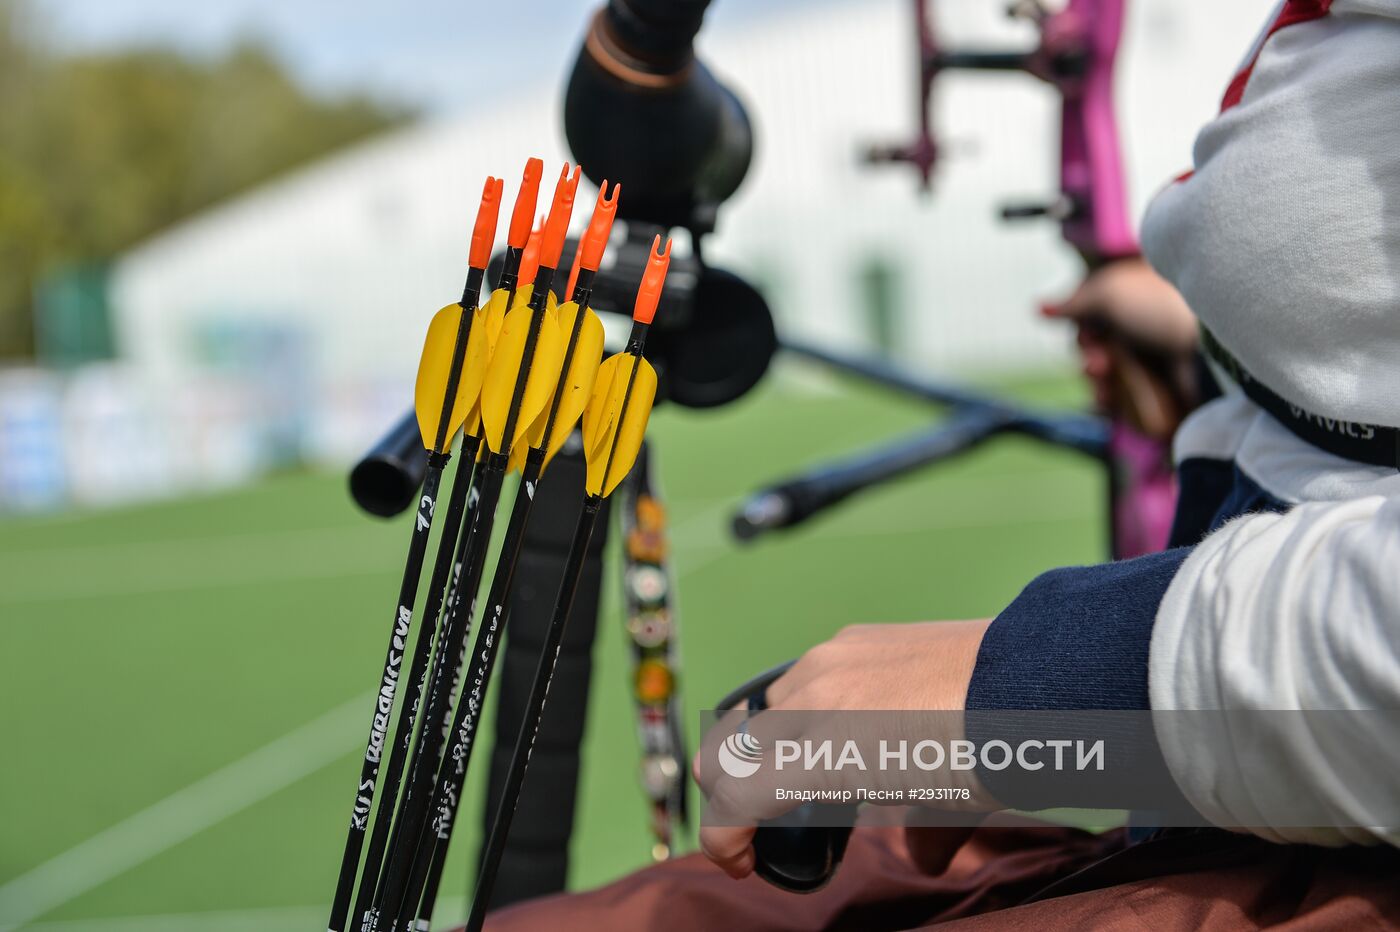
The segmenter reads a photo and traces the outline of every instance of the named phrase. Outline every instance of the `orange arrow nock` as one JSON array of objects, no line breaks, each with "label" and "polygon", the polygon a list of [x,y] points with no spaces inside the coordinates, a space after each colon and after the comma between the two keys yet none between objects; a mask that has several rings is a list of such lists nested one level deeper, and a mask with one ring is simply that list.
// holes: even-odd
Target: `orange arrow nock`
[{"label": "orange arrow nock", "polygon": [[516,199],[508,232],[507,246],[523,249],[527,242],[531,229],[531,221],[534,215],[543,169],[543,160],[536,158],[532,158],[527,161],[519,193]]},{"label": "orange arrow nock", "polygon": [[567,297],[572,297],[581,267],[596,272],[609,241],[620,192],[620,184],[614,185],[610,198],[607,194],[608,181],[604,179],[600,186],[598,197],[588,228],[580,239],[576,252],[567,288],[563,294]]},{"label": "orange arrow nock", "polygon": [[540,252],[545,222],[545,218],[541,216],[538,224],[529,236],[523,252],[517,280],[519,286],[531,284],[535,279],[540,263]]},{"label": "orange arrow nock", "polygon": [[474,268],[485,269],[489,261],[497,227],[499,210],[503,192],[503,180],[488,176],[485,184],[472,236],[469,257],[469,265]]},{"label": "orange arrow nock", "polygon": [[545,226],[544,236],[541,247],[540,266],[557,270],[572,212],[575,194],[581,177],[581,168],[575,167],[571,179],[569,173],[570,165],[566,162],[556,187],[554,198]]},{"label": "orange arrow nock", "polygon": [[667,239],[664,253],[661,249],[661,238],[658,234],[654,239],[652,251],[637,294],[633,318],[636,322],[648,325],[652,323],[669,267],[673,241]]}]

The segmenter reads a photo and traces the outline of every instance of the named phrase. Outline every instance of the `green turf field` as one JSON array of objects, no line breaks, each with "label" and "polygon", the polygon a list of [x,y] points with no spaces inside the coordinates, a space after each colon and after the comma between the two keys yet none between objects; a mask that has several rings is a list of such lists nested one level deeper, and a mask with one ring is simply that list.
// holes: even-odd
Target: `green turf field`
[{"label": "green turf field", "polygon": [[[324,923],[406,540],[407,523],[372,520],[354,510],[339,474],[297,474],[220,495],[114,511],[0,521],[0,699],[6,734],[0,773],[0,929],[32,916],[33,927],[52,930],[309,929]],[[862,496],[798,531],[741,548],[726,536],[729,510],[747,493],[786,471],[929,423],[929,408],[876,390],[819,381],[798,372],[719,412],[658,411],[653,430],[671,511],[682,608],[683,685],[689,710],[699,710],[748,675],[793,655],[849,622],[981,617],[996,612],[1034,573],[1054,565],[1097,560],[1102,550],[1102,475],[1077,455],[1005,438],[957,461]],[[628,660],[616,608],[605,605],[600,627],[571,883],[591,886],[647,862],[649,844],[643,802],[634,782],[634,726],[627,685]],[[444,889],[443,918],[457,914],[478,821],[479,784],[468,795]],[[1011,381],[1008,390],[1047,406],[1083,404],[1076,379],[1049,377]]]}]

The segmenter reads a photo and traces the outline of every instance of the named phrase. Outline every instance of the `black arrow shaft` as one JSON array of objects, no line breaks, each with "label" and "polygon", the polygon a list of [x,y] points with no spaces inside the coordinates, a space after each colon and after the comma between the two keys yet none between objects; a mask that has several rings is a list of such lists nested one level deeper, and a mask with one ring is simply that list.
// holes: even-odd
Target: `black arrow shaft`
[{"label": "black arrow shaft", "polygon": [[500,805],[495,816],[482,863],[466,928],[467,932],[480,932],[519,798],[529,759],[538,735],[539,727],[562,640],[576,595],[587,552],[603,499],[597,495],[586,498],[566,562],[560,589],[548,629],[520,731],[503,788]]},{"label": "black arrow shaft", "polygon": [[543,432],[542,446],[529,451],[491,586],[482,625],[478,630],[463,685],[466,692],[457,707],[449,732],[457,736],[442,764],[430,809],[434,816],[430,832],[424,837],[407,894],[411,900],[417,891],[422,891],[417,917],[421,924],[431,918],[480,721],[485,698],[509,616],[509,600],[534,500],[534,489],[543,471],[546,451],[562,405],[566,380],[575,356],[588,310],[595,271],[581,268],[571,300],[578,306],[563,359],[560,382],[551,403]]},{"label": "black arrow shaft", "polygon": [[329,932],[343,932],[356,872],[365,840],[369,814],[372,807],[388,720],[392,710],[403,654],[429,537],[439,484],[448,458],[446,451],[451,411],[454,407],[484,269],[469,268],[463,296],[463,311],[458,324],[435,440],[423,486],[386,656],[383,681],[375,703],[365,760],[362,767],[328,925]]},{"label": "black arrow shaft", "polygon": [[473,515],[473,527],[467,531],[467,546],[461,579],[453,594],[438,642],[427,703],[419,720],[408,776],[388,847],[389,855],[382,868],[372,908],[363,921],[369,929],[392,928],[389,923],[404,895],[413,851],[411,844],[419,837],[427,798],[431,793],[431,781],[443,743],[441,728],[431,725],[444,717],[443,697],[448,695],[449,659],[460,655],[471,621],[471,605],[477,595],[470,582],[474,576],[478,579],[493,521],[503,473],[484,467],[477,471],[482,475],[481,496]]},{"label": "black arrow shaft", "polygon": [[424,909],[431,913],[425,890],[435,864],[440,867],[447,853],[487,686],[504,629],[508,608],[507,603],[518,558],[523,548],[524,534],[534,497],[523,492],[524,486],[538,481],[542,455],[536,460],[533,449],[522,480],[522,491],[515,499],[488,601],[477,635],[463,686],[466,691],[455,712],[451,732],[455,739],[448,753],[443,759],[429,810],[434,817],[420,842],[407,893],[409,901],[418,906],[417,917],[424,918]]},{"label": "black arrow shaft", "polygon": [[567,558],[561,586],[544,644],[503,790],[500,805],[494,818],[465,932],[480,932],[513,820],[530,755],[537,737],[547,695],[557,664],[560,645],[575,598],[588,546],[608,484],[608,478],[618,451],[620,436],[625,425],[641,362],[641,357],[649,326],[635,320],[625,352],[633,359],[617,418],[617,424],[604,466],[598,494],[590,494],[585,499],[574,541]]},{"label": "black arrow shaft", "polygon": [[441,454],[432,454],[421,493],[393,622],[380,685],[375,700],[368,742],[361,770],[328,929],[339,932],[344,928],[355,876],[365,839],[388,728],[407,643],[419,578],[428,544],[435,502],[443,466]]},{"label": "black arrow shaft", "polygon": [[362,917],[371,908],[375,891],[374,882],[379,877],[391,825],[394,806],[398,796],[413,733],[413,726],[419,711],[444,595],[453,567],[454,544],[457,542],[473,473],[473,467],[480,441],[479,437],[469,436],[464,438],[445,513],[427,600],[414,646],[408,684],[408,691],[400,704],[389,762],[385,771],[380,803],[364,857],[360,883],[352,915]]},{"label": "black arrow shaft", "polygon": [[407,783],[390,844],[390,857],[386,863],[369,921],[370,929],[383,928],[386,915],[394,920],[390,928],[398,928],[402,911],[415,912],[417,903],[407,904],[407,890],[414,859],[428,821],[430,799],[445,738],[438,725],[447,715],[452,699],[450,681],[462,652],[470,627],[501,489],[535,351],[544,322],[546,303],[554,269],[539,267],[530,304],[531,317],[502,437],[501,451],[489,454],[482,466],[483,482],[473,521],[468,529],[467,560],[443,627],[433,668],[428,704],[420,720]]},{"label": "black arrow shaft", "polygon": [[458,305],[461,311],[439,418],[433,450],[447,452],[451,414],[456,405],[458,391],[475,313],[484,276],[484,269],[469,268],[462,298]]},{"label": "black arrow shaft", "polygon": [[[362,928],[373,905],[407,756],[412,743],[413,727],[420,708],[427,669],[448,583],[459,579],[463,560],[464,535],[456,548],[456,559],[452,559],[454,542],[458,541],[469,488],[475,488],[474,466],[481,442],[480,435],[464,435],[460,459],[454,477],[423,618],[415,645],[410,677],[410,692],[401,705],[382,797],[361,870],[361,877],[353,914]],[[474,268],[469,270],[460,305],[463,309],[463,322],[459,329],[460,348],[465,356],[464,336],[469,339],[472,316],[479,300],[484,273]],[[460,365],[449,373],[448,387],[438,431],[441,443],[447,427],[460,379]],[[502,279],[514,282],[519,259],[508,253]]]}]

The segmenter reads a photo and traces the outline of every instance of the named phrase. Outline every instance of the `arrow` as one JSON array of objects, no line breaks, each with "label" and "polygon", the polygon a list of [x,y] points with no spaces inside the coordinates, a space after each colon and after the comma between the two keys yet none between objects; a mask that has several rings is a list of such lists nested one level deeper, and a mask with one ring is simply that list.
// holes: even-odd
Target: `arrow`
[{"label": "arrow", "polygon": [[[480,392],[491,351],[500,331],[506,297],[504,290],[495,291],[484,308],[476,307],[481,281],[493,247],[503,182],[493,179],[487,187],[494,185],[494,207],[487,226],[480,217],[473,234],[469,269],[478,269],[475,285],[460,303],[441,309],[430,324],[415,392],[417,416],[425,438],[441,426],[431,411],[425,411],[422,399],[433,397],[435,383],[445,371],[444,336],[457,321],[469,321],[470,335],[459,395],[447,425],[451,433],[465,426],[461,452],[454,475],[423,616],[414,645],[406,695],[399,708],[388,766],[385,770],[384,789],[365,854],[353,915],[362,918],[372,907],[376,881],[380,873],[417,714],[448,579],[454,578],[453,545],[459,534],[480,441]],[[515,210],[518,215],[524,206],[527,217],[534,210],[544,163],[534,158],[527,163]],[[510,247],[524,244],[508,242],[505,270],[513,281],[523,253]]]},{"label": "arrow", "polygon": [[[568,334],[564,358],[547,413],[537,419],[527,432],[528,445],[517,445],[511,454],[510,471],[524,472],[527,451],[542,447],[544,455],[541,471],[557,453],[574,429],[585,407],[603,356],[604,331],[600,320],[588,305],[592,292],[592,284],[609,239],[621,186],[616,184],[610,197],[606,194],[608,181],[604,178],[589,226],[578,245],[565,294],[571,295],[570,302],[556,308],[551,304],[551,313],[556,316],[561,333]],[[581,272],[584,276],[584,285],[579,285]]]},{"label": "arrow", "polygon": [[[466,283],[461,302],[439,310],[430,324],[419,368],[414,407],[429,459],[393,619],[380,687],[372,714],[370,733],[353,804],[351,818],[328,926],[331,932],[343,931],[383,755],[388,721],[394,701],[442,473],[450,455],[450,440],[481,392],[485,334],[473,326],[474,312],[496,228],[502,185],[497,179],[487,178],[474,228]],[[397,791],[396,777],[386,779],[386,797],[392,800]],[[420,624],[420,633],[431,622]]]},{"label": "arrow", "polygon": [[550,458],[559,450],[583,414],[603,358],[604,326],[589,306],[594,278],[609,240],[621,186],[615,186],[609,197],[607,181],[603,181],[589,225],[579,244],[569,282],[570,301],[558,308],[559,323],[568,336],[563,359],[555,378],[555,389],[546,413],[528,431],[528,452],[521,450],[523,470],[489,592],[486,610],[471,653],[471,665],[463,682],[466,692],[458,705],[449,730],[456,739],[442,763],[429,810],[435,817],[420,842],[406,900],[418,905],[416,927],[423,928],[430,921],[489,681],[508,617],[508,604],[535,496],[535,489]]},{"label": "arrow", "polygon": [[[527,304],[519,299],[507,312],[481,387],[482,435],[488,450],[472,482],[479,494],[464,543],[463,573],[454,590],[440,634],[424,715],[420,718],[407,782],[369,922],[371,930],[380,927],[385,914],[394,917],[417,906],[404,904],[414,854],[429,814],[428,805],[445,736],[440,725],[449,711],[452,697],[450,679],[459,662],[470,625],[503,481],[512,447],[549,402],[554,374],[562,363],[563,340],[547,309],[549,292],[569,222],[580,173],[576,168],[571,179],[567,163],[559,178],[541,242],[539,265]],[[518,203],[512,228],[521,215]]]},{"label": "arrow", "polygon": [[583,420],[583,439],[587,463],[584,501],[546,637],[496,815],[494,819],[465,929],[470,932],[481,930],[539,727],[562,639],[575,598],[588,547],[602,503],[631,468],[639,452],[655,394],[656,374],[642,353],[669,266],[671,243],[662,252],[658,235],[637,295],[633,327],[625,350],[602,363]]}]

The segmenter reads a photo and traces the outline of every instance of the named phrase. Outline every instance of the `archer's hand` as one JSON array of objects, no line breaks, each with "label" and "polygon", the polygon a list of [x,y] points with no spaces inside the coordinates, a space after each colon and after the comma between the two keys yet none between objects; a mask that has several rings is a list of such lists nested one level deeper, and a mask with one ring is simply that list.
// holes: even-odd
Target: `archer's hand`
[{"label": "archer's hand", "polygon": [[1110,414],[1125,414],[1149,434],[1167,437],[1194,404],[1193,356],[1198,344],[1198,322],[1179,293],[1142,258],[1116,260],[1090,273],[1076,291],[1062,303],[1042,305],[1044,316],[1072,321],[1077,327],[1083,374],[1092,382],[1097,407]]},{"label": "archer's hand", "polygon": [[[990,620],[975,621],[861,625],[844,628],[835,638],[809,649],[787,673],[768,688],[767,698],[770,711],[963,710],[979,646]],[[702,826],[700,833],[701,848],[707,857],[733,877],[743,878],[753,871],[752,826]],[[698,751],[693,766],[694,775],[709,795],[724,794],[725,788],[703,781]],[[760,814],[764,819],[780,814],[776,811]]]},{"label": "archer's hand", "polygon": [[849,625],[833,638],[811,648],[767,690],[768,708],[777,710],[863,711],[870,710],[963,710],[978,648],[990,620],[971,621]]}]

